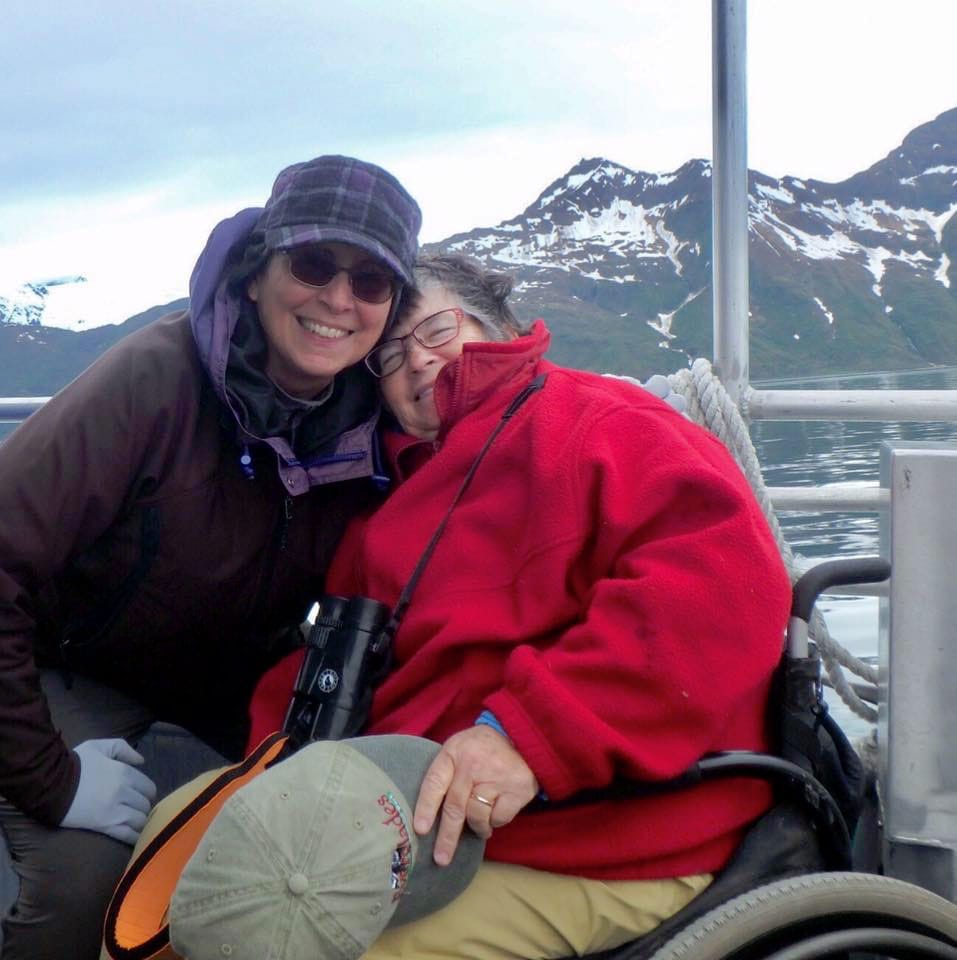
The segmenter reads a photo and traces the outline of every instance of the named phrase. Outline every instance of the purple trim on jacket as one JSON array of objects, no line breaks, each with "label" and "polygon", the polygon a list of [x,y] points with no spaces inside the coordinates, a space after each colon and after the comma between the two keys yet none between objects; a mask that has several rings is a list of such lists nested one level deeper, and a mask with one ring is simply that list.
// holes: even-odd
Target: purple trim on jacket
[{"label": "purple trim on jacket", "polygon": [[190,279],[190,324],[201,362],[210,376],[216,395],[236,420],[238,439],[237,456],[242,455],[242,444],[252,442],[266,443],[276,454],[280,479],[289,495],[296,496],[307,492],[312,486],[344,480],[375,476],[374,450],[377,415],[343,434],[333,453],[310,465],[301,464],[286,440],[280,437],[256,437],[244,428],[225,389],[230,342],[239,318],[239,303],[227,295],[224,273],[232,252],[245,243],[262,212],[261,208],[247,208],[218,224],[213,230],[195,266]]}]

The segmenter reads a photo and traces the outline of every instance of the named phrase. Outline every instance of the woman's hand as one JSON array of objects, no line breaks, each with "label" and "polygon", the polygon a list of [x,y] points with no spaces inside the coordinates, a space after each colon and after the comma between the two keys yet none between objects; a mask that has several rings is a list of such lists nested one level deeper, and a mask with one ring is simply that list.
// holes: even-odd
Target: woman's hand
[{"label": "woman's hand", "polygon": [[441,807],[441,817],[434,846],[434,861],[442,866],[452,860],[465,822],[480,837],[487,839],[495,828],[509,823],[539,792],[539,784],[534,774],[507,738],[486,725],[480,724],[455,734],[447,740],[425,774],[415,809],[414,828],[420,836],[431,830]]}]

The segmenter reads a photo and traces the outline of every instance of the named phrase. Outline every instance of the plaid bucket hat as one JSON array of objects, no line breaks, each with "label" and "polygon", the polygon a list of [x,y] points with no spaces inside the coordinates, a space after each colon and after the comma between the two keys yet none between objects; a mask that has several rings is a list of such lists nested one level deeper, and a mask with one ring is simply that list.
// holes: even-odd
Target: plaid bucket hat
[{"label": "plaid bucket hat", "polygon": [[280,250],[310,242],[341,242],[355,245],[383,261],[406,283],[410,283],[418,245],[418,232],[421,226],[421,211],[416,202],[394,176],[376,165],[353,158],[336,155],[326,155],[287,167],[277,176],[270,196],[254,228],[262,232],[267,249]]}]

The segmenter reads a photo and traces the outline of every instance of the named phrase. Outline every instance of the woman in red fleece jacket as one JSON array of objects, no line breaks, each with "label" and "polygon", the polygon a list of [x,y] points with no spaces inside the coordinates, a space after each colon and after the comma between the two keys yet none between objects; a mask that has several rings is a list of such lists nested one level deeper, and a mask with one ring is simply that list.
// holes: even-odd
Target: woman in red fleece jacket
[{"label": "woman in red fleece jacket", "polygon": [[[766,748],[765,710],[771,677],[780,656],[791,591],[776,545],[744,476],[719,441],[657,398],[625,381],[556,366],[543,359],[550,338],[542,321],[523,333],[508,304],[511,280],[456,256],[419,261],[416,291],[390,335],[366,357],[397,424],[384,442],[397,487],[385,504],[349,530],[330,572],[329,593],[368,596],[393,606],[478,454],[516,397],[534,385],[488,449],[426,567],[396,636],[394,668],[375,694],[368,734],[410,733],[443,743],[417,802],[414,828],[423,833],[439,818],[436,861],[450,859],[464,823],[488,840],[485,864],[466,894],[435,916],[385,934],[367,957],[454,955],[457,941],[469,957],[554,957],[611,947],[647,931],[688,902],[728,860],[746,826],[769,807],[770,790],[756,780],[721,780],[662,795],[572,804],[560,801],[623,780],[659,781],[675,777],[709,751]],[[280,727],[300,655],[291,656],[263,680],[252,706],[254,738]]]}]

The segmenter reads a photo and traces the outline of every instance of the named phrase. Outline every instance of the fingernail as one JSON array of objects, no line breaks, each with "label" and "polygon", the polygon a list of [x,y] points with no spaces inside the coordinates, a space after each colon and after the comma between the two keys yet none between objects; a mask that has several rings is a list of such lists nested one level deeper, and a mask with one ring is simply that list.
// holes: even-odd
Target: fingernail
[{"label": "fingernail", "polygon": [[416,832],[421,835],[427,833],[429,829],[429,824],[426,818],[414,819],[414,828]]},{"label": "fingernail", "polygon": [[437,850],[434,855],[434,859],[437,864],[441,866],[449,865],[450,858],[447,852]]}]

